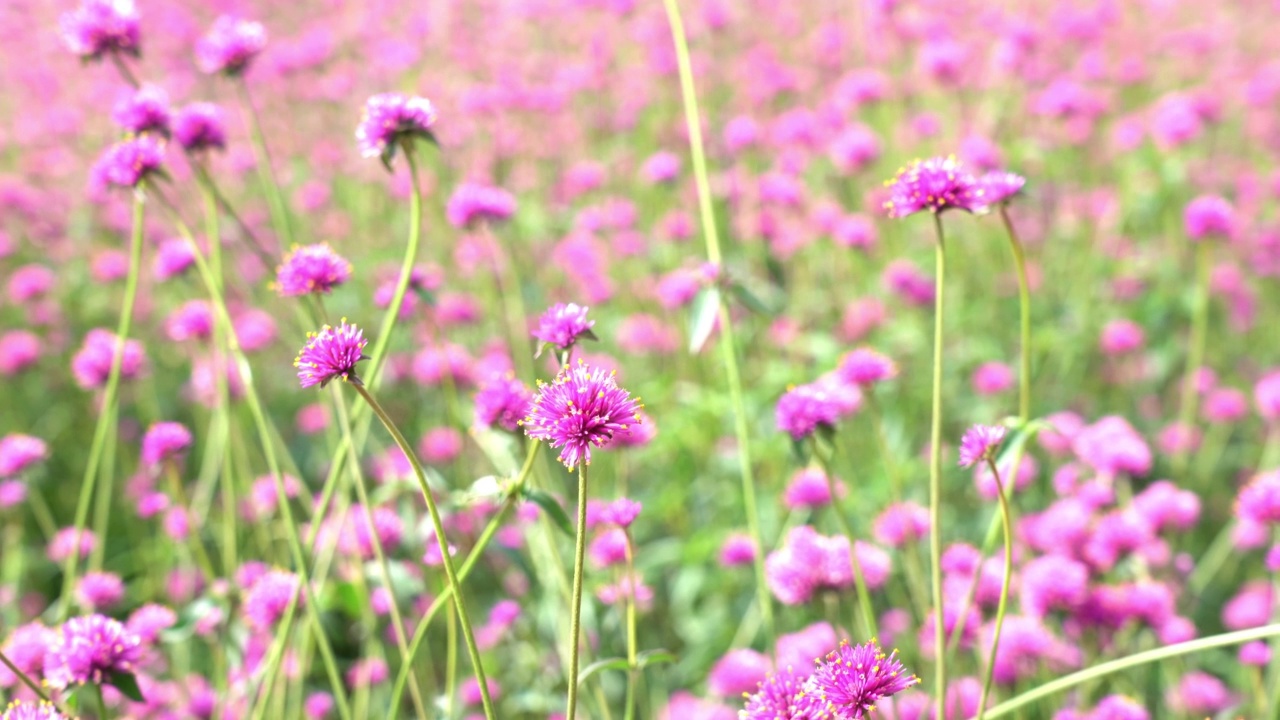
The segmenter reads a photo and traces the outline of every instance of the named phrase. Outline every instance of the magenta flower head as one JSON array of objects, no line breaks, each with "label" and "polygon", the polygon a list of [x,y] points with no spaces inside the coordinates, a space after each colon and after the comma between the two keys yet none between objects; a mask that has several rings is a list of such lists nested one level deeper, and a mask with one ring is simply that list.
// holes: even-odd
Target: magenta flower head
[{"label": "magenta flower head", "polygon": [[936,214],[951,209],[959,209],[971,212],[986,207],[983,187],[954,156],[947,156],[915,161],[900,171],[894,179],[885,182],[890,191],[890,199],[883,204],[890,218],[902,218],[926,210]]},{"label": "magenta flower head", "polygon": [[352,264],[339,255],[326,243],[304,246],[294,246],[277,269],[277,278],[274,286],[281,296],[300,296],[314,293],[319,294],[328,294],[335,288],[348,280],[353,270]]},{"label": "magenta flower head", "polygon": [[511,373],[495,375],[481,385],[475,396],[475,421],[477,426],[484,427],[498,426],[510,432],[516,432],[522,419],[527,416],[532,395],[527,387]]},{"label": "magenta flower head", "polygon": [[172,122],[172,130],[174,138],[184,149],[195,152],[213,149],[224,149],[226,144],[226,129],[222,110],[217,104],[205,102],[196,102],[184,106],[175,113]]},{"label": "magenta flower head", "polygon": [[22,434],[9,434],[0,439],[0,478],[10,478],[21,474],[31,467],[47,458],[49,453],[47,444],[41,439],[33,436]]},{"label": "magenta flower head", "polygon": [[48,684],[61,690],[73,685],[93,684],[100,685],[117,673],[132,673],[143,652],[140,639],[118,621],[98,614],[73,618],[62,625],[47,651],[44,662],[44,673]]},{"label": "magenta flower head", "polygon": [[[81,348],[72,359],[72,371],[78,385],[86,390],[104,386],[107,382],[117,346],[121,341],[116,335],[108,330],[99,328],[89,331]],[[145,368],[146,358],[141,344],[137,340],[124,339],[121,360],[120,373],[121,379],[131,379],[140,376]]]},{"label": "magenta flower head", "polygon": [[552,448],[560,448],[559,460],[571,471],[580,463],[590,465],[592,447],[601,448],[607,446],[617,433],[630,433],[630,424],[640,422],[639,410],[643,407],[639,400],[617,385],[614,372],[592,367],[581,361],[575,365],[563,367],[551,384],[540,383],[528,416],[521,422],[529,438],[548,442]]},{"label": "magenta flower head", "polygon": [[959,454],[959,464],[963,467],[970,467],[982,461],[994,459],[996,451],[1004,440],[1007,430],[1004,426],[994,426],[974,425],[964,435],[962,439]]},{"label": "magenta flower head", "polygon": [[449,223],[458,228],[467,228],[479,222],[502,222],[514,215],[517,205],[515,197],[505,189],[468,182],[459,185],[450,197],[446,206],[446,215]]},{"label": "magenta flower head", "polygon": [[561,351],[565,351],[571,348],[579,338],[597,339],[591,329],[596,321],[587,319],[588,308],[572,303],[557,303],[549,308],[540,318],[537,329],[531,335],[541,343],[538,354],[547,346],[553,346]]},{"label": "magenta flower head", "polygon": [[117,52],[137,57],[140,51],[139,40],[139,17],[134,0],[85,0],[77,10],[62,15],[60,19],[61,32],[64,43],[70,51],[84,60],[96,60],[108,53]]},{"label": "magenta flower head", "polygon": [[294,362],[301,387],[306,388],[318,385],[322,388],[335,379],[340,378],[345,381],[360,384],[360,380],[356,374],[356,364],[367,357],[362,353],[368,342],[363,336],[363,331],[354,325],[349,325],[344,317],[337,328],[326,325],[317,333],[310,333],[307,341]]},{"label": "magenta flower head", "polygon": [[244,598],[243,611],[249,625],[259,631],[268,632],[284,614],[293,596],[299,595],[300,583],[297,576],[281,570],[272,570],[255,581]]},{"label": "magenta flower head", "polygon": [[113,108],[112,119],[129,134],[155,133],[167,137],[170,131],[170,112],[168,95],[161,87],[147,84],[139,88],[117,102]]},{"label": "magenta flower head", "polygon": [[141,457],[143,464],[151,466],[159,465],[167,460],[179,457],[191,447],[193,439],[190,431],[183,424],[176,422],[159,422],[152,425],[143,437]]},{"label": "magenta flower head", "polygon": [[880,700],[890,697],[919,683],[919,679],[907,672],[897,657],[896,651],[886,656],[874,640],[864,644],[852,646],[845,642],[826,656],[810,679],[808,694],[815,704],[815,709],[826,712],[833,718],[840,720],[854,720],[868,716]]},{"label": "magenta flower head", "polygon": [[148,134],[124,139],[110,146],[102,155],[91,170],[91,177],[104,184],[133,188],[152,175],[163,174],[163,164],[165,153],[165,141],[153,135]]},{"label": "magenta flower head", "polygon": [[857,387],[828,379],[821,379],[816,382],[790,388],[779,400],[775,409],[776,428],[789,434],[796,442],[807,438],[820,428],[830,428],[857,410],[861,403],[861,394]]},{"label": "magenta flower head", "polygon": [[1218,196],[1199,196],[1191,201],[1184,210],[1184,223],[1185,231],[1191,240],[1196,241],[1213,238],[1228,238],[1232,236],[1235,224],[1233,206],[1225,199]]},{"label": "magenta flower head", "polygon": [[815,720],[823,716],[813,710],[814,699],[805,693],[805,682],[807,676],[798,673],[789,665],[769,675],[759,686],[754,694],[747,694],[745,706],[738,716],[743,720]]},{"label": "magenta flower head", "polygon": [[44,701],[28,701],[16,700],[0,713],[0,720],[68,720],[67,716],[60,712],[51,703]]},{"label": "magenta flower head", "polygon": [[430,101],[425,98],[395,93],[381,93],[370,97],[366,102],[361,119],[355,134],[360,154],[367,158],[380,157],[388,171],[397,146],[415,137],[423,138],[433,143],[437,142],[432,130],[437,118],[436,110]]},{"label": "magenta flower head", "polygon": [[846,382],[862,386],[871,385],[897,377],[898,369],[895,362],[887,356],[875,350],[866,347],[856,349],[846,354],[835,372]]},{"label": "magenta flower head", "polygon": [[222,73],[228,76],[237,76],[243,73],[251,62],[266,46],[267,36],[265,29],[261,23],[223,15],[219,17],[209,31],[197,44],[195,50],[197,66],[206,74]]},{"label": "magenta flower head", "polygon": [[982,189],[981,200],[984,205],[994,206],[1008,203],[1023,190],[1026,183],[1026,178],[1011,172],[1001,171],[985,173],[979,180]]}]

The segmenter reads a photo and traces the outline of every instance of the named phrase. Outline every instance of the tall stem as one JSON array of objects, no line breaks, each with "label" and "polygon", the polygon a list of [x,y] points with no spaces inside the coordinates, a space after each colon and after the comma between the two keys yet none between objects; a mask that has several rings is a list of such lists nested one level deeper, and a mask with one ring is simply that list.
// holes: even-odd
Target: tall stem
[{"label": "tall stem", "polygon": [[830,462],[814,442],[814,454],[819,460],[822,470],[826,476],[830,495],[831,509],[837,520],[841,530],[848,540],[856,592],[861,612],[864,638],[874,638],[878,635],[876,619],[857,552],[856,537],[847,516],[843,510],[838,495],[835,476]]},{"label": "tall stem", "polygon": [[946,645],[942,590],[941,563],[942,546],[941,537],[941,453],[943,328],[945,279],[945,238],[940,215],[934,212],[933,216],[937,239],[936,244],[934,348],[932,378],[932,402],[930,448],[930,529],[932,598],[935,609],[935,715],[940,718],[945,717],[946,672]]},{"label": "tall stem", "polygon": [[[1004,570],[994,627],[992,644],[978,707],[978,720],[982,720],[994,678],[994,670],[1006,609],[1013,566],[1012,512],[995,461],[989,457],[986,463],[994,478],[998,492],[1004,541]],[[975,585],[979,580],[975,577]]]},{"label": "tall stem", "polygon": [[629,530],[626,530],[626,572],[630,587],[625,599],[625,618],[627,634],[627,650],[628,678],[624,709],[624,720],[631,720],[635,717],[637,684],[639,679],[637,625],[636,580],[634,562],[634,545]]},{"label": "tall stem", "polygon": [[[104,395],[79,493],[74,521],[75,540],[63,568],[64,578],[58,612],[59,623],[69,614],[71,593],[76,583],[82,534],[86,524],[99,464],[109,430],[117,419],[117,399],[122,362],[137,291],[142,250],[145,197],[143,182],[134,190],[129,266],[119,320],[116,332],[116,342]],[[100,536],[96,542],[105,544],[106,538]]]},{"label": "tall stem", "polygon": [[484,669],[466,608],[464,598],[449,548],[441,518],[427,482],[425,473],[412,447],[386,412],[362,383],[350,383],[363,398],[388,431],[413,468],[414,472],[428,509],[448,580],[468,651],[478,683],[486,718],[494,720],[495,716]]},{"label": "tall stem", "polygon": [[570,669],[568,677],[568,703],[566,720],[575,720],[578,691],[580,620],[585,552],[587,496],[587,477],[586,464],[581,461],[578,465],[578,497],[574,573],[571,610]]},{"label": "tall stem", "polygon": [[405,140],[400,144],[409,169],[412,189],[410,200],[410,224],[408,240],[399,277],[390,303],[384,316],[372,353],[368,372],[364,380],[371,386],[376,386],[374,382],[380,370],[387,351],[392,331],[399,316],[401,306],[409,287],[420,244],[422,220],[422,206],[420,180],[414,147],[411,140]]},{"label": "tall stem", "polygon": [[[736,336],[726,302],[722,293],[719,302],[719,329],[723,336],[719,343],[735,418],[735,429],[744,507],[749,532],[756,547],[754,560],[757,600],[761,610],[766,640],[771,646],[775,632],[772,600],[765,578],[763,553],[765,548],[759,522],[751,460],[749,428],[736,352]],[[676,0],[663,0],[675,48],[680,85],[698,200],[700,219],[708,260],[718,268],[721,264],[721,251],[712,203],[696,93],[685,31]]]},{"label": "tall stem", "polygon": [[[1199,371],[1203,364],[1207,339],[1211,261],[1211,245],[1206,242],[1199,242],[1195,247],[1196,267],[1196,285],[1187,363],[1183,383],[1179,415],[1179,427],[1189,432],[1195,419],[1198,394],[1197,384]],[[1180,472],[1185,467],[1189,454],[1185,446],[1178,453],[1175,463]]]},{"label": "tall stem", "polygon": [[1031,319],[1030,310],[1030,292],[1024,250],[1010,217],[1006,206],[1001,204],[1000,213],[1007,235],[1014,259],[1019,288],[1020,340],[1019,418],[1025,423],[1030,419],[1030,381],[1031,377],[1030,346]]},{"label": "tall stem", "polygon": [[252,143],[257,154],[259,174],[264,193],[267,197],[273,224],[283,247],[290,247],[293,243],[293,236],[290,221],[274,170],[270,154],[262,132],[260,118],[249,92],[246,79],[242,76],[237,79],[236,84],[250,119],[249,126]]}]

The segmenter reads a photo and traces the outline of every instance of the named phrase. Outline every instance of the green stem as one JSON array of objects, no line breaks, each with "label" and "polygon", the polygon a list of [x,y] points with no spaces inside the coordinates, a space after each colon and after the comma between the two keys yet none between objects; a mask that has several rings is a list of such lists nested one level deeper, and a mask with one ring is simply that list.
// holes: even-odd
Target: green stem
[{"label": "green stem", "polygon": [[871,415],[878,446],[885,472],[890,481],[892,495],[894,502],[900,502],[903,497],[902,483],[889,448],[883,424],[883,415],[875,396],[874,388],[866,388],[864,393]]},{"label": "green stem", "polygon": [[412,447],[383,408],[361,382],[350,383],[363,398],[391,435],[412,466],[421,491],[426,502],[438,543],[449,584],[453,591],[453,601],[459,617],[464,637],[479,687],[486,719],[494,720],[495,716],[484,669],[466,608],[460,584],[449,549],[443,525],[436,504],[426,480],[425,473]]},{"label": "green stem", "polygon": [[266,195],[274,226],[283,247],[291,247],[294,241],[290,221],[274,170],[270,154],[262,132],[260,118],[249,92],[246,79],[242,75],[236,83],[244,105],[248,111],[250,121],[249,126],[252,143],[257,155],[260,182]]},{"label": "green stem", "polygon": [[1038,686],[994,707],[984,715],[988,720],[992,720],[1009,715],[1033,703],[1047,698],[1081,684],[1134,667],[1161,660],[1186,655],[1205,650],[1242,644],[1254,640],[1280,636],[1280,623],[1271,625],[1215,635],[1186,642],[1157,648],[1096,665]]},{"label": "green stem", "polygon": [[876,619],[857,552],[856,537],[851,524],[841,505],[837,491],[836,480],[831,464],[814,440],[814,454],[818,459],[822,470],[826,476],[830,495],[831,509],[837,520],[841,530],[848,540],[856,592],[861,612],[864,638],[873,638],[878,635]]},{"label": "green stem", "polygon": [[571,612],[570,649],[570,670],[568,678],[567,720],[575,720],[578,692],[580,617],[583,583],[583,577],[585,554],[587,494],[587,477],[586,464],[581,461],[578,465],[578,502],[575,547],[575,557]]},{"label": "green stem", "polygon": [[108,716],[108,711],[106,705],[104,696],[101,685],[93,684],[93,694],[98,715],[96,720],[107,720]]},{"label": "green stem", "polygon": [[[992,645],[986,670],[983,687],[978,706],[978,720],[982,720],[994,678],[994,668],[1006,611],[1010,582],[1013,570],[1013,542],[1011,509],[995,461],[988,456],[987,465],[994,478],[998,492],[1004,541],[1004,570],[994,627]],[[975,577],[975,585],[979,580]]]},{"label": "green stem", "polygon": [[420,244],[423,211],[422,206],[420,182],[413,142],[406,139],[401,142],[401,147],[409,168],[412,191],[410,199],[410,222],[409,235],[400,273],[391,302],[387,308],[370,359],[369,368],[364,381],[372,387],[376,387],[376,381],[387,351],[392,331],[397,321],[403,301],[409,287]]},{"label": "green stem", "polygon": [[[744,507],[749,532],[757,549],[754,560],[756,579],[757,601],[761,609],[767,644],[772,645],[775,632],[772,599],[765,579],[763,550],[765,546],[759,522],[750,452],[750,438],[746,408],[736,353],[738,343],[723,292],[720,296],[719,327],[723,336],[720,346],[735,417],[735,429]],[[721,251],[712,203],[697,100],[686,35],[676,0],[664,0],[664,6],[675,48],[680,85],[698,200],[700,220],[709,261],[717,267],[721,266]]]},{"label": "green stem", "polygon": [[[1189,431],[1195,419],[1197,402],[1199,395],[1197,388],[1199,371],[1203,364],[1207,339],[1211,264],[1211,244],[1201,241],[1195,247],[1196,267],[1196,285],[1187,363],[1183,384],[1178,423],[1183,430]],[[1180,473],[1185,468],[1189,454],[1185,447],[1179,451],[1174,464]]]},{"label": "green stem", "polygon": [[943,330],[945,277],[945,238],[940,215],[934,212],[933,216],[937,238],[936,247],[935,308],[930,455],[930,529],[932,598],[935,609],[935,715],[940,718],[945,717],[946,657],[941,568],[940,560],[942,552],[941,531],[941,455]]},{"label": "green stem", "polygon": [[625,609],[627,636],[628,679],[624,709],[624,720],[634,720],[635,711],[637,684],[639,677],[637,627],[637,610],[635,598],[635,589],[637,585],[634,564],[634,547],[629,530],[626,530],[626,571],[630,588],[625,598]]},{"label": "green stem", "polygon": [[1030,305],[1030,292],[1024,250],[1010,217],[1006,206],[1002,204],[1000,208],[1000,214],[1007,233],[1010,248],[1014,258],[1019,288],[1020,336],[1019,418],[1025,423],[1030,419],[1030,382],[1031,378],[1030,345],[1031,324]]},{"label": "green stem", "polygon": [[[58,612],[58,622],[65,620],[70,610],[71,593],[77,579],[77,572],[80,555],[80,539],[85,528],[99,464],[110,427],[115,423],[117,415],[116,405],[124,350],[128,335],[137,291],[143,239],[144,184],[140,182],[135,191],[133,203],[130,261],[120,316],[116,332],[116,343],[100,412],[93,437],[77,503],[74,524],[76,540],[63,566],[64,577]],[[99,537],[96,542],[103,545],[107,538]]]},{"label": "green stem", "polygon": [[0,662],[37,696],[41,701],[51,702],[49,695],[45,692],[43,688],[13,663],[0,648]]}]

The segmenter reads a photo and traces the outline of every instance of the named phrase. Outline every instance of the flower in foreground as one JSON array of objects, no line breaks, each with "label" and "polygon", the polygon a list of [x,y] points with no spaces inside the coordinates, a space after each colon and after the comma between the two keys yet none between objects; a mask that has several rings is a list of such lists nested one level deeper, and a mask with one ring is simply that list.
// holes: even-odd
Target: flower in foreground
[{"label": "flower in foreground", "polygon": [[965,434],[962,439],[959,454],[959,464],[963,467],[970,467],[985,460],[993,458],[996,451],[1006,435],[1007,429],[1002,426],[995,426],[973,425]]},{"label": "flower in foreground", "polygon": [[560,448],[559,460],[571,471],[580,463],[590,464],[592,447],[601,448],[609,444],[617,433],[630,433],[630,424],[640,422],[639,409],[643,407],[638,400],[617,385],[614,372],[592,367],[580,360],[577,365],[564,367],[550,384],[540,383],[528,415],[521,423],[530,438],[548,442],[552,448]]},{"label": "flower in foreground", "polygon": [[283,296],[300,296],[313,293],[328,294],[335,288],[348,280],[353,270],[352,264],[338,254],[325,242],[306,246],[294,246],[278,268],[275,288]]},{"label": "flower in foreground", "polygon": [[814,698],[806,695],[804,688],[805,677],[798,675],[790,666],[769,675],[754,694],[748,695],[744,709],[738,713],[741,720],[817,720],[822,717],[814,708]]},{"label": "flower in foreground", "polygon": [[532,332],[533,337],[545,345],[554,346],[560,350],[566,350],[573,346],[580,337],[594,338],[591,329],[596,321],[587,319],[588,308],[572,303],[557,303],[549,308],[539,319],[538,328]]},{"label": "flower in foreground", "polygon": [[435,139],[431,129],[437,118],[436,110],[429,99],[397,93],[381,93],[368,98],[355,134],[359,150],[364,158],[381,157],[384,163],[389,165],[398,143],[413,137],[422,137],[434,143]]},{"label": "flower in foreground", "polygon": [[368,342],[363,336],[363,331],[354,325],[349,325],[344,318],[336,329],[326,324],[318,333],[310,333],[306,342],[294,362],[301,387],[306,389],[317,385],[323,387],[338,377],[345,381],[359,383],[356,373],[356,364],[365,358],[363,351]]},{"label": "flower in foreground", "polygon": [[61,15],[60,22],[63,41],[71,52],[85,60],[96,60],[110,52],[119,52],[137,57],[139,53],[139,17],[134,0],[86,0],[77,10]]},{"label": "flower in foreground", "polygon": [[124,139],[114,144],[107,149],[92,168],[90,176],[107,184],[123,187],[137,187],[139,183],[153,174],[161,173],[165,152],[165,142],[154,135],[148,134]]},{"label": "flower in foreground", "polygon": [[70,619],[62,626],[48,649],[44,664],[45,677],[50,685],[57,688],[65,688],[74,684],[102,684],[116,673],[131,673],[142,655],[141,640],[118,621],[98,614]]},{"label": "flower in foreground", "polygon": [[58,711],[51,703],[43,701],[26,701],[16,700],[0,713],[0,720],[66,720],[67,716]]},{"label": "flower in foreground", "polygon": [[261,23],[228,16],[220,16],[208,32],[197,44],[195,49],[197,66],[207,74],[223,73],[229,76],[237,76],[244,72],[250,63],[266,46],[267,36],[265,29]]},{"label": "flower in foreground", "polygon": [[936,214],[949,209],[959,209],[972,212],[986,206],[983,187],[954,156],[948,156],[914,161],[905,168],[901,169],[896,177],[886,183],[892,195],[883,205],[890,217],[901,218],[926,210]]},{"label": "flower in foreground", "polygon": [[920,679],[906,672],[895,651],[886,656],[874,640],[868,643],[852,646],[844,642],[821,661],[809,682],[805,697],[811,697],[817,711],[824,711],[838,720],[852,720],[866,716],[876,707],[876,703],[918,683]]}]

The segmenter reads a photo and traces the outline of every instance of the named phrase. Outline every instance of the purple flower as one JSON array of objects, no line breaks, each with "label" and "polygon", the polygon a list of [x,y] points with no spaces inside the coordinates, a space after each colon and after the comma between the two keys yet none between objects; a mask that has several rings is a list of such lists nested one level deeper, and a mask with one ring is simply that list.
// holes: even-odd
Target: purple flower
[{"label": "purple flower", "polygon": [[930,528],[929,510],[915,502],[907,501],[888,506],[873,522],[873,537],[879,542],[896,548],[921,539],[927,536]]},{"label": "purple flower", "polygon": [[531,335],[545,345],[554,346],[563,351],[573,346],[581,336],[594,339],[591,329],[596,321],[587,319],[588,308],[572,303],[556,303],[540,316],[538,328]]},{"label": "purple flower", "polygon": [[85,60],[95,60],[110,52],[118,52],[134,56],[139,55],[139,17],[133,0],[85,0],[77,10],[61,15],[60,22],[63,41],[70,51]]},{"label": "purple flower", "polygon": [[501,188],[467,182],[458,185],[446,204],[446,214],[448,222],[459,229],[469,227],[478,222],[500,222],[509,219],[516,211],[516,199],[512,194]]},{"label": "purple flower", "polygon": [[267,36],[265,29],[261,23],[224,15],[217,18],[210,30],[197,44],[195,49],[197,65],[201,71],[210,74],[223,73],[229,76],[238,76],[246,70],[249,64],[266,46]]},{"label": "purple flower", "polygon": [[620,497],[607,506],[604,510],[601,518],[602,522],[610,523],[622,528],[627,528],[633,523],[640,513],[643,507],[641,503],[625,497]]},{"label": "purple flower", "polygon": [[718,660],[709,672],[707,680],[708,689],[712,694],[724,697],[741,696],[760,686],[770,672],[772,663],[768,657],[755,650],[741,648],[731,650]]},{"label": "purple flower", "polygon": [[348,281],[353,269],[352,264],[339,255],[326,243],[304,246],[294,246],[278,268],[275,287],[281,296],[300,296],[313,293],[320,294],[328,294],[334,288]]},{"label": "purple flower", "polygon": [[361,120],[355,132],[358,147],[362,156],[367,158],[380,157],[388,167],[398,144],[416,136],[436,142],[431,129],[437,118],[436,110],[430,101],[425,98],[395,93],[382,93],[370,97],[365,104]]},{"label": "purple flower", "polygon": [[1107,416],[1079,430],[1072,441],[1072,449],[1079,459],[1100,473],[1110,475],[1125,472],[1139,477],[1150,471],[1153,459],[1150,448],[1128,421],[1119,416]]},{"label": "purple flower", "polygon": [[26,330],[14,330],[0,335],[0,374],[7,375],[14,375],[34,365],[39,358],[41,351],[41,342],[38,336]]},{"label": "purple flower", "polygon": [[795,472],[784,493],[783,498],[784,503],[789,509],[806,508],[820,508],[831,502],[830,486],[826,473],[816,467],[808,467]]},{"label": "purple flower", "polygon": [[123,582],[119,576],[112,573],[102,572],[89,572],[79,579],[76,589],[76,598],[80,604],[94,610],[101,610],[109,608],[119,603],[124,598],[125,590]]},{"label": "purple flower", "polygon": [[874,641],[852,647],[846,641],[827,655],[810,680],[812,694],[818,702],[817,706],[838,720],[852,720],[866,716],[875,708],[877,702],[911,687],[919,682],[918,678],[908,673],[897,658],[896,651],[886,656]]},{"label": "purple flower", "polygon": [[[116,349],[120,342],[115,334],[107,330],[98,328],[90,331],[86,337],[82,346],[72,359],[72,372],[81,388],[88,389],[102,387],[107,382]],[[121,358],[120,375],[122,379],[134,378],[141,374],[145,364],[145,356],[141,345],[138,341],[125,339],[123,343],[123,350]]]},{"label": "purple flower", "polygon": [[797,674],[791,667],[787,666],[768,676],[763,683],[758,683],[758,690],[747,697],[744,709],[739,714],[740,720],[818,720],[826,716],[815,708],[815,699],[806,694],[805,683],[806,677]]},{"label": "purple flower", "polygon": [[[17,668],[30,677],[39,674],[42,670],[47,650],[56,638],[56,633],[38,622],[33,622],[15,628],[0,647],[4,654]],[[19,680],[6,665],[0,663],[0,688],[13,687]]]},{"label": "purple flower", "polygon": [[91,170],[91,176],[96,181],[117,186],[133,188],[153,174],[162,172],[165,150],[165,142],[156,136],[148,134],[124,139],[110,146],[102,155]]},{"label": "purple flower", "polygon": [[285,571],[273,570],[259,577],[253,584],[245,596],[242,609],[248,624],[259,631],[268,632],[283,615],[291,599],[299,593],[299,579],[294,575]]},{"label": "purple flower", "polygon": [[47,651],[44,661],[44,672],[47,682],[55,688],[64,689],[71,685],[91,683],[101,685],[115,673],[131,673],[142,654],[141,640],[117,621],[98,614],[69,619],[62,625]]},{"label": "purple flower", "polygon": [[170,115],[168,95],[161,87],[147,84],[133,91],[114,105],[111,118],[129,134],[142,134],[151,132],[168,137],[170,129]]},{"label": "purple flower", "polygon": [[891,193],[884,206],[890,217],[901,218],[926,210],[937,213],[950,209],[959,209],[971,212],[986,206],[983,187],[963,166],[953,155],[945,158],[937,157],[922,161],[916,160],[900,171],[896,177],[886,183]]},{"label": "purple flower", "polygon": [[162,605],[150,603],[140,607],[131,614],[126,623],[126,628],[132,633],[138,636],[144,644],[152,644],[157,641],[161,632],[174,626],[177,622],[178,617],[175,611]]},{"label": "purple flower", "polygon": [[847,382],[861,386],[870,385],[897,377],[898,368],[891,358],[870,348],[858,348],[846,354],[841,361],[836,371],[839,376]]},{"label": "purple flower", "polygon": [[1038,618],[1044,618],[1052,609],[1073,612],[1088,598],[1089,568],[1082,563],[1061,555],[1044,555],[1025,564],[1021,572],[1021,604],[1024,612]]},{"label": "purple flower", "polygon": [[191,447],[192,441],[192,434],[185,426],[177,422],[160,422],[152,425],[143,437],[141,458],[143,463],[149,466],[157,466],[169,459],[178,457],[187,451]]},{"label": "purple flower", "polygon": [[779,400],[775,409],[776,428],[791,435],[794,440],[802,440],[810,435],[821,426],[829,428],[856,411],[861,405],[861,394],[856,386],[847,385],[834,378],[826,377],[816,382],[791,388]]},{"label": "purple flower", "polygon": [[491,427],[495,425],[512,432],[517,431],[520,421],[527,415],[532,394],[526,386],[512,374],[494,375],[486,382],[482,383],[475,397],[475,421],[478,426]]},{"label": "purple flower", "polygon": [[600,448],[609,444],[616,433],[628,433],[630,423],[639,421],[640,402],[616,384],[615,374],[579,361],[576,366],[565,366],[551,384],[540,384],[528,416],[522,423],[529,438],[548,442],[552,448],[561,448],[559,460],[571,470],[581,463],[590,464],[592,447]]},{"label": "purple flower", "polygon": [[748,564],[755,560],[756,550],[755,543],[749,535],[736,533],[727,537],[721,546],[720,555],[720,562],[722,566],[731,567]]},{"label": "purple flower", "polygon": [[182,342],[190,340],[202,340],[211,338],[214,324],[213,309],[209,302],[201,299],[197,299],[188,301],[174,310],[166,319],[165,328],[167,336],[175,342]]},{"label": "purple flower", "polygon": [[28,701],[16,700],[0,713],[0,720],[67,720],[67,716],[58,711],[51,703],[44,701]]},{"label": "purple flower", "polygon": [[998,205],[1007,203],[1022,191],[1026,183],[1026,178],[1011,172],[1001,171],[985,173],[979,180],[982,191],[981,198],[984,205]]},{"label": "purple flower", "polygon": [[190,151],[201,151],[209,149],[224,149],[226,144],[226,135],[225,122],[221,108],[216,104],[205,102],[196,102],[184,106],[174,114],[172,125],[174,139],[184,148]]},{"label": "purple flower", "polygon": [[1236,512],[1239,517],[1248,519],[1258,524],[1280,524],[1280,469],[1258,474],[1240,490],[1236,505]]},{"label": "purple flower", "polygon": [[365,358],[363,351],[368,342],[363,336],[363,332],[357,326],[347,324],[345,317],[337,328],[326,325],[317,333],[310,333],[307,341],[294,362],[301,387],[308,388],[317,385],[323,387],[336,378],[351,382],[361,382],[356,375],[356,364]]},{"label": "purple flower", "polygon": [[959,464],[963,467],[970,467],[982,461],[993,458],[995,452],[1005,437],[1007,430],[1004,426],[991,426],[975,425],[966,432],[962,439],[959,454]]},{"label": "purple flower", "polygon": [[48,447],[44,440],[29,435],[21,434],[10,434],[0,439],[0,478],[10,478],[21,474],[32,466],[48,457]]},{"label": "purple flower", "polygon": [[1221,196],[1198,196],[1188,204],[1184,211],[1184,224],[1186,233],[1191,240],[1196,241],[1212,238],[1228,238],[1232,236],[1235,224],[1234,210],[1231,204]]}]

